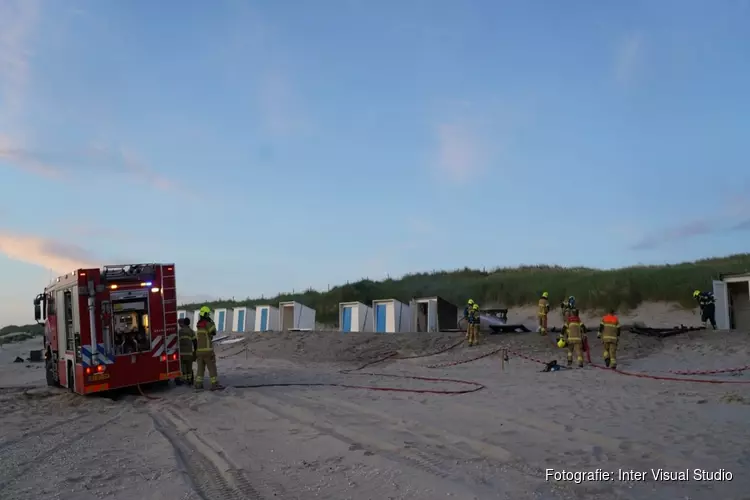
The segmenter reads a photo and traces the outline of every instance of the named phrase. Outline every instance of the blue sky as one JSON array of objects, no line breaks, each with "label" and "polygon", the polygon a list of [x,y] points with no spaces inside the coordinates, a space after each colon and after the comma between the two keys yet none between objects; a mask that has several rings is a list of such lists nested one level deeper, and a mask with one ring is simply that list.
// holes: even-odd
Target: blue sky
[{"label": "blue sky", "polygon": [[745,251],[750,247],[750,170],[748,163],[750,119],[750,0],[704,1],[556,2],[412,0],[396,1],[329,0],[325,2],[216,0],[209,2],[3,0],[0,4],[0,164],[5,186],[0,204],[0,324],[31,321],[31,301],[53,275],[80,265],[150,261],[176,262],[182,298],[247,297],[431,269],[547,263],[604,267],[678,261]]}]

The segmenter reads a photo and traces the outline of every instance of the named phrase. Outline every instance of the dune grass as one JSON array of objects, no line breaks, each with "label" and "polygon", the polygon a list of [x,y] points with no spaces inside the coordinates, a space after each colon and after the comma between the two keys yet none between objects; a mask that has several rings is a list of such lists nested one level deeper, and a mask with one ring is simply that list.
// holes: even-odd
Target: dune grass
[{"label": "dune grass", "polygon": [[0,329],[0,345],[18,342],[26,340],[43,335],[44,331],[44,327],[38,324],[20,325],[11,325],[1,328]]},{"label": "dune grass", "polygon": [[484,305],[502,305],[510,307],[535,303],[541,292],[548,291],[553,304],[572,294],[583,309],[602,309],[612,307],[625,311],[634,308],[644,301],[667,301],[679,303],[686,307],[693,307],[692,291],[696,289],[711,290],[713,279],[718,279],[720,274],[750,272],[750,253],[729,256],[662,266],[638,266],[609,270],[586,268],[566,268],[555,266],[526,266],[514,268],[500,268],[490,271],[466,269],[450,271],[410,274],[398,279],[379,281],[364,280],[336,287],[326,292],[310,290],[296,294],[281,294],[276,297],[238,301],[221,300],[204,304],[182,304],[181,309],[196,309],[203,305],[218,307],[254,306],[264,304],[276,305],[281,301],[298,301],[317,310],[317,322],[332,325],[338,324],[338,303],[346,301],[358,301],[368,304],[377,299],[394,298],[407,303],[411,298],[438,295],[460,306],[470,297]]}]

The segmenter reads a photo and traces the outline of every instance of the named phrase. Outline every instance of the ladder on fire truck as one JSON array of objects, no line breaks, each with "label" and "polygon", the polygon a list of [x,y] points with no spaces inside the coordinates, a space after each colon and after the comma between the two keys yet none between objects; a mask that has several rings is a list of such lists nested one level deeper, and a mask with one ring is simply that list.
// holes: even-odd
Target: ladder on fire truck
[{"label": "ladder on fire truck", "polygon": [[[163,308],[162,309],[163,313],[164,337],[163,341],[165,349],[165,367],[168,368],[169,356],[170,354],[167,349],[169,344],[168,339],[169,338],[167,318],[174,321],[175,324],[177,320],[177,308],[176,285],[174,273],[174,265],[163,265],[161,269],[160,278],[160,291],[162,295]],[[174,331],[174,335],[179,335],[179,327]],[[171,276],[164,276],[168,271]],[[165,277],[170,279],[165,281]]]}]

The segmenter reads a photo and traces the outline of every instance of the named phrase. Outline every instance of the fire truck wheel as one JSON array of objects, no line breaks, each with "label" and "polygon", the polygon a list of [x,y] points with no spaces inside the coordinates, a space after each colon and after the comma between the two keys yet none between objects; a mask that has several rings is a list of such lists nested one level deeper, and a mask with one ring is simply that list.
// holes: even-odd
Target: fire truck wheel
[{"label": "fire truck wheel", "polygon": [[75,392],[74,375],[74,371],[72,363],[68,362],[67,379],[68,387],[70,391],[71,392]]},{"label": "fire truck wheel", "polygon": [[59,380],[55,377],[55,373],[57,369],[57,365],[54,361],[52,357],[51,353],[48,349],[45,361],[45,368],[47,385],[51,387],[60,387]]}]

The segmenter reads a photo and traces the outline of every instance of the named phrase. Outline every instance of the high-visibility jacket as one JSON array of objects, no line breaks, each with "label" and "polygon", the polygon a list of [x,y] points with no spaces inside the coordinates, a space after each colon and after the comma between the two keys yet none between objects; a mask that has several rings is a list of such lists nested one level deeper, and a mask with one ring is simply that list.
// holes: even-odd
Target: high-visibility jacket
[{"label": "high-visibility jacket", "polygon": [[571,310],[571,309],[567,301],[562,301],[560,305],[561,312],[563,316],[563,321],[566,322]]},{"label": "high-visibility jacket", "polygon": [[217,334],[215,323],[209,318],[202,318],[196,323],[196,334],[197,352],[213,352],[212,338]]},{"label": "high-visibility jacket", "polygon": [[568,343],[582,343],[582,335],[585,328],[579,317],[575,316],[569,316],[566,323],[565,328],[566,339]]},{"label": "high-visibility jacket", "polygon": [[188,326],[181,326],[179,332],[179,350],[182,357],[192,356],[195,349],[196,340],[196,336],[194,331]]},{"label": "high-visibility jacket", "polygon": [[701,310],[710,305],[715,304],[715,300],[714,296],[712,292],[702,292],[697,299]]},{"label": "high-visibility jacket", "polygon": [[616,315],[608,314],[603,317],[603,318],[600,324],[599,331],[603,342],[617,342],[620,335],[621,327],[620,329],[619,321]]},{"label": "high-visibility jacket", "polygon": [[547,298],[541,297],[538,303],[538,316],[545,316],[548,314],[550,307],[549,302]]},{"label": "high-visibility jacket", "polygon": [[469,311],[469,314],[468,319],[470,324],[478,324],[480,320],[480,317],[479,310],[472,307]]}]

